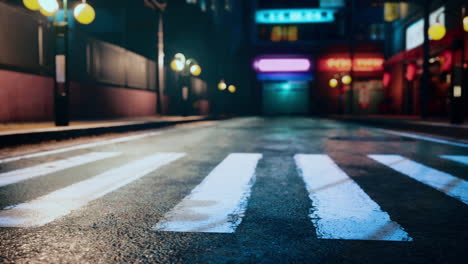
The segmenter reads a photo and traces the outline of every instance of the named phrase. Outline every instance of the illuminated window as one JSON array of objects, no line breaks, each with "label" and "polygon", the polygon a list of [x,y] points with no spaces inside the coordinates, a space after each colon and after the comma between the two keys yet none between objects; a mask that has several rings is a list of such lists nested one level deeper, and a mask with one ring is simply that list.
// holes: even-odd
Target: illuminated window
[{"label": "illuminated window", "polygon": [[274,42],[287,41],[291,42],[299,40],[298,39],[298,27],[296,26],[273,26],[271,30],[270,36],[270,40]]},{"label": "illuminated window", "polygon": [[271,31],[271,35],[270,40],[274,42],[278,42],[282,40],[283,30],[284,29],[280,26],[274,26]]},{"label": "illuminated window", "polygon": [[288,27],[287,36],[287,40],[291,42],[299,40],[298,39],[298,30],[297,26],[290,26]]}]

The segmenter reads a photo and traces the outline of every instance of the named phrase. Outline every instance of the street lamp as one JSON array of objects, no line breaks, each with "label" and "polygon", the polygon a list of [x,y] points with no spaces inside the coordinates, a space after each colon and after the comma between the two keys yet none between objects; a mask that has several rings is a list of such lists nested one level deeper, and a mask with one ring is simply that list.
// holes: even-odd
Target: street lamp
[{"label": "street lamp", "polygon": [[232,85],[229,85],[228,90],[230,93],[235,93],[237,90],[236,86]]},{"label": "street lamp", "polygon": [[[190,58],[186,59],[185,55],[181,53],[176,53],[174,57],[170,64],[171,69],[176,73],[176,82],[177,84],[179,79],[178,76],[180,75],[183,77],[187,77],[192,76],[196,77],[200,75],[202,71],[201,67],[195,59]],[[182,89],[182,98],[184,102],[184,116],[186,116],[188,111],[187,106],[188,99],[189,95],[189,88],[183,84]],[[185,83],[185,80],[182,81]]]},{"label": "street lamp", "polygon": [[221,80],[218,84],[218,86],[217,86],[220,91],[224,91],[227,87],[227,85],[224,80]]},{"label": "street lamp", "polygon": [[[46,16],[55,16],[54,22],[55,34],[55,75],[54,98],[54,118],[56,126],[69,126],[69,82],[68,77],[69,73],[68,68],[68,23],[68,0],[62,0],[63,16],[63,21],[58,21],[57,12],[60,8],[58,0],[22,0],[25,7],[33,11],[37,11]],[[85,24],[89,24],[93,22],[95,18],[95,12],[93,7],[86,3],[86,0],[81,0],[83,1],[74,8],[74,16],[79,23]]]}]

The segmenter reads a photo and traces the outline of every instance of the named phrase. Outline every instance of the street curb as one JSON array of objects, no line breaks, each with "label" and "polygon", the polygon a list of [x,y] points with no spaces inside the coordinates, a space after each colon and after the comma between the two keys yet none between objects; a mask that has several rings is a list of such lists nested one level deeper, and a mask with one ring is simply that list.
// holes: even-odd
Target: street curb
[{"label": "street curb", "polygon": [[39,142],[55,140],[57,141],[87,136],[95,136],[110,133],[120,133],[153,129],[166,127],[181,124],[215,120],[219,120],[219,118],[209,117],[193,120],[169,121],[158,121],[154,122],[150,121],[142,123],[124,125],[100,127],[80,128],[58,131],[44,131],[20,133],[5,135],[0,135],[0,147],[5,147],[29,144],[39,143]]},{"label": "street curb", "polygon": [[418,132],[437,135],[442,136],[455,138],[464,140],[468,140],[468,128],[461,126],[439,124],[441,125],[433,124],[426,124],[403,120],[384,119],[372,118],[363,118],[355,117],[357,118],[331,116],[327,117],[334,120],[365,125],[374,126],[380,128]]}]

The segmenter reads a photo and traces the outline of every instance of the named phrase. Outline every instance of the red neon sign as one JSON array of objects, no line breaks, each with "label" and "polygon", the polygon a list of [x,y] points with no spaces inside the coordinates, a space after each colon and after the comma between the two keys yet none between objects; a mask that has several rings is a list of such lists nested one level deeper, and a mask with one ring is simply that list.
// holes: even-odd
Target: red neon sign
[{"label": "red neon sign", "polygon": [[[353,61],[353,70],[359,72],[366,72],[383,71],[383,67],[384,59],[382,58],[355,58]],[[326,58],[328,59],[323,59],[319,61],[319,70],[324,71],[351,71],[351,59],[347,58]]]}]

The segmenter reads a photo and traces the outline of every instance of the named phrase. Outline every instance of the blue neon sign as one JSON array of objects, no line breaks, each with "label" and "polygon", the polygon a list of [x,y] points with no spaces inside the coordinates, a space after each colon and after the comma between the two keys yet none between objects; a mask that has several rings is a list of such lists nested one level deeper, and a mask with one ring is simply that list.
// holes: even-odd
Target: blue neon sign
[{"label": "blue neon sign", "polygon": [[335,18],[334,14],[336,10],[330,9],[271,9],[267,10],[260,10],[256,11],[256,24],[288,24],[311,23],[329,23],[334,22]]}]

